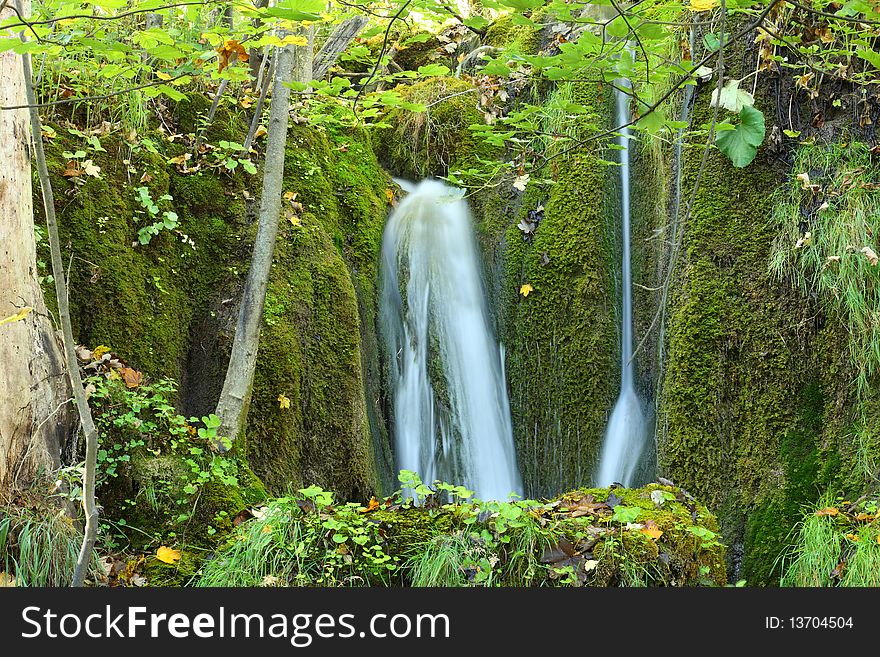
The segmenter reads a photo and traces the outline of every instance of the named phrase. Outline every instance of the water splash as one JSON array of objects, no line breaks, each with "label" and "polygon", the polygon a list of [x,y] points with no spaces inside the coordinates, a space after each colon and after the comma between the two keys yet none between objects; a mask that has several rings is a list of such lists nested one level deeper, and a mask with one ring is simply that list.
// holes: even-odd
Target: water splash
[{"label": "water splash", "polygon": [[437,479],[467,486],[483,499],[507,499],[511,492],[521,493],[521,483],[516,464],[503,363],[503,351],[493,335],[480,276],[480,267],[470,214],[461,192],[433,179],[414,185],[400,181],[408,193],[390,217],[383,237],[381,319],[390,372],[397,467],[417,472],[426,483]]},{"label": "water splash", "polygon": [[[620,159],[622,248],[621,287],[621,381],[620,392],[609,421],[600,458],[596,484],[600,486],[607,486],[615,482],[628,486],[632,485],[642,453],[647,435],[647,425],[642,404],[635,390],[632,329],[633,325],[632,308],[630,237],[630,184],[629,145],[630,129],[621,128],[618,142],[621,147]],[[617,125],[623,125],[629,122],[631,117],[629,106],[630,96],[619,88],[616,92],[616,115]],[[629,81],[618,81],[618,87],[630,88]]]}]

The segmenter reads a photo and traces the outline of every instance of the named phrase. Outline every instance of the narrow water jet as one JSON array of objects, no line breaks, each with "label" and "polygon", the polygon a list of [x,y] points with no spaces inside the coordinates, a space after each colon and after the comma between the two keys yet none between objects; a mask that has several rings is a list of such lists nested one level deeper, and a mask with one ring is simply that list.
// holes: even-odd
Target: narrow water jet
[{"label": "narrow water jet", "polygon": [[[626,127],[621,129],[618,141],[620,146],[621,230],[622,255],[621,272],[621,325],[620,329],[621,373],[620,393],[614,407],[607,427],[599,462],[596,485],[605,487],[617,481],[625,486],[631,486],[641,457],[647,435],[647,426],[642,405],[635,388],[634,380],[632,294],[630,240],[630,158],[629,149],[630,129]],[[630,121],[630,96],[619,88],[616,92],[616,125],[624,125]],[[628,89],[631,84],[625,80],[619,80],[619,86]]]},{"label": "narrow water jet", "polygon": [[469,211],[462,192],[433,179],[414,185],[400,181],[407,194],[388,220],[383,238],[382,262],[381,319],[393,400],[393,430],[398,468],[416,471],[425,483],[438,480],[465,485],[483,499],[507,499],[510,494],[523,492],[516,464],[509,407],[504,376],[503,349],[494,337],[480,275],[480,265]]}]

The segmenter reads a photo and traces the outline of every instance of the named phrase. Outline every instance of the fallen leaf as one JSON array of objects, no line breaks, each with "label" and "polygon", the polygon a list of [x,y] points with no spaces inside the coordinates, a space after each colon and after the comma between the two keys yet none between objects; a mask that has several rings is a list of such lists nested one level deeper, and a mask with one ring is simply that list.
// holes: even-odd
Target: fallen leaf
[{"label": "fallen leaf", "polygon": [[529,174],[524,174],[517,177],[513,183],[513,187],[520,191],[525,191],[527,185],[529,181]]},{"label": "fallen leaf", "polygon": [[655,521],[651,520],[647,520],[644,524],[644,528],[640,530],[643,534],[654,540],[659,539],[663,535],[663,531],[659,529]]},{"label": "fallen leaf", "polygon": [[34,308],[25,305],[19,312],[15,314],[0,320],[0,325],[11,323],[23,320]]},{"label": "fallen leaf", "polygon": [[168,564],[173,564],[181,559],[181,554],[179,551],[165,546],[161,546],[157,549],[156,558],[161,561]]},{"label": "fallen leaf", "polygon": [[871,247],[866,246],[859,250],[863,254],[867,257],[871,265],[874,266],[878,265],[878,261],[880,261],[877,254]]},{"label": "fallen leaf", "polygon": [[367,507],[359,509],[359,513],[367,513],[378,510],[380,508],[380,504],[378,500],[373,496],[368,503]]},{"label": "fallen leaf", "polygon": [[289,409],[291,404],[291,400],[283,394],[278,394],[277,400],[279,403],[279,408],[283,410],[285,409]]},{"label": "fallen leaf", "polygon": [[257,129],[254,136],[255,139],[258,139],[267,135],[267,131],[266,128],[261,125]]},{"label": "fallen leaf", "polygon": [[268,575],[263,578],[261,585],[263,587],[273,587],[277,586],[278,580],[276,576],[272,575]]},{"label": "fallen leaf", "polygon": [[15,587],[17,586],[16,579],[12,576],[5,572],[0,572],[0,588]]},{"label": "fallen leaf", "polygon": [[66,167],[62,174],[65,177],[80,177],[86,172],[80,167],[78,161],[72,160],[67,162]]},{"label": "fallen leaf", "polygon": [[393,189],[387,188],[385,190],[385,195],[387,203],[392,206],[396,206],[397,204],[395,202]]},{"label": "fallen leaf", "polygon": [[129,367],[121,367],[119,371],[127,388],[136,388],[140,386],[142,381],[142,373]]},{"label": "fallen leaf", "polygon": [[822,509],[815,512],[815,515],[821,517],[826,516],[833,517],[839,515],[839,509],[835,507],[829,507]]},{"label": "fallen leaf", "polygon": [[856,520],[862,522],[869,522],[875,518],[872,514],[862,512],[856,515]]},{"label": "fallen leaf", "polygon": [[530,293],[534,291],[533,285],[527,283],[520,286],[519,292],[523,297],[527,297]]}]

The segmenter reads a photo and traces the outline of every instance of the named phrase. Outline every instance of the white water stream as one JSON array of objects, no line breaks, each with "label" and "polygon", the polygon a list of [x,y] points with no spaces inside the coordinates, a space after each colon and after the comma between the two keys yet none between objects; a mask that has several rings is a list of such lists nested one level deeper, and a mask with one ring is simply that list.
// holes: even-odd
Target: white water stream
[{"label": "white water stream", "polygon": [[[620,169],[622,244],[621,289],[621,379],[620,392],[609,421],[600,457],[596,485],[605,487],[617,481],[625,486],[632,485],[647,436],[647,425],[642,404],[635,389],[633,351],[633,331],[630,240],[630,186],[629,143],[630,131],[628,127],[621,129],[618,141],[620,147]],[[630,121],[630,96],[623,91],[616,90],[616,125],[624,125]],[[628,81],[617,81],[622,86],[630,87]]]},{"label": "white water stream", "polygon": [[481,271],[469,210],[461,191],[432,179],[413,185],[399,181],[407,193],[386,224],[382,250],[382,331],[390,369],[397,468],[415,471],[426,484],[437,479],[473,489],[481,499],[507,499],[510,493],[523,492],[516,463],[503,363],[503,350],[493,335],[481,278]]}]

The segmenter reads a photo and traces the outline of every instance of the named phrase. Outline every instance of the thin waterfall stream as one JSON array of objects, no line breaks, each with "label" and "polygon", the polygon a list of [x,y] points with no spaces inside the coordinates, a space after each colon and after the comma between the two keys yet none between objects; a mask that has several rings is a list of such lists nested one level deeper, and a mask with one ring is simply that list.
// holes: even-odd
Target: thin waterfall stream
[{"label": "thin waterfall stream", "polygon": [[[622,256],[621,271],[621,307],[620,320],[621,378],[620,391],[607,427],[599,462],[596,485],[605,487],[617,481],[625,486],[632,486],[647,437],[647,425],[643,407],[635,388],[633,349],[633,325],[630,234],[630,156],[629,149],[630,129],[626,127],[621,129],[619,139],[621,200],[620,204]],[[624,125],[630,121],[630,95],[619,88],[616,92],[616,125]],[[618,85],[630,89],[629,81],[621,80]]]},{"label": "thin waterfall stream", "polygon": [[460,191],[435,180],[426,180],[416,185],[398,181],[408,194],[390,216],[383,236],[382,263],[381,319],[393,401],[393,428],[398,468],[417,472],[426,484],[436,480],[465,485],[483,499],[507,499],[510,494],[523,492],[517,469],[503,362],[503,349],[494,337],[481,278],[481,270],[469,209]]}]

